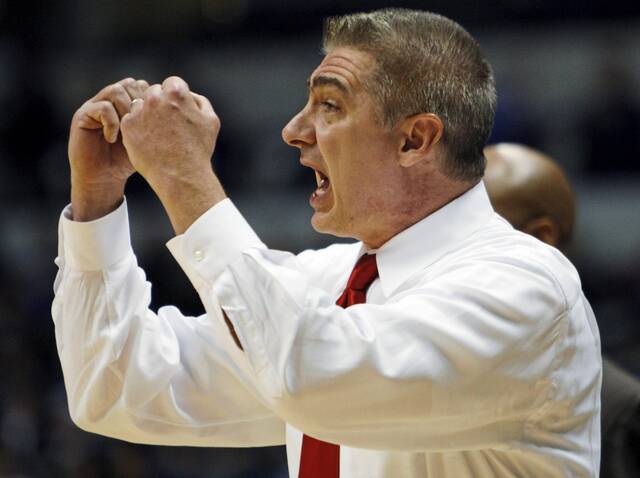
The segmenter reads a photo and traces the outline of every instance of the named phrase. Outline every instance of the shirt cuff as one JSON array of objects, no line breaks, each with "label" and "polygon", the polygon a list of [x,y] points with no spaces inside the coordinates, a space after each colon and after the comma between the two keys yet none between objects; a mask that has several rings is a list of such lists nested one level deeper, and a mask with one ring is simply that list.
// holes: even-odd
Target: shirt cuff
[{"label": "shirt cuff", "polygon": [[114,211],[96,220],[85,222],[73,221],[71,208],[69,204],[63,211],[60,218],[60,235],[61,249],[67,265],[74,270],[86,272],[104,270],[114,265],[127,257],[132,251],[129,229],[128,211],[125,199],[121,205]]},{"label": "shirt cuff", "polygon": [[201,290],[205,286],[209,285],[236,259],[247,249],[252,247],[265,248],[265,246],[232,202],[227,198],[212,207],[195,221],[183,234],[176,237],[167,242],[167,247],[186,274],[197,291]]}]

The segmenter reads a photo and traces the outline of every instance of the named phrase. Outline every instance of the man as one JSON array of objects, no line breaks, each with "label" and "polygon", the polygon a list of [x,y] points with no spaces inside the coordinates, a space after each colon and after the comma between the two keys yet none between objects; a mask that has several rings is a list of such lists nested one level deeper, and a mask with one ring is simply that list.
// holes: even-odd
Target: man
[{"label": "man", "polygon": [[[384,10],[329,19],[324,36],[325,57],[309,78],[309,101],[283,130],[284,141],[300,150],[300,162],[314,171],[318,184],[310,199],[315,229],[359,241],[295,255],[267,249],[225,195],[210,163],[220,123],[207,99],[191,93],[183,80],[173,77],[145,90],[145,83],[127,80],[106,88],[78,110],[72,122],[69,148],[72,177],[71,205],[61,217],[59,267],[53,313],[72,419],[83,429],[136,442],[209,446],[258,446],[286,443],[291,477],[365,477],[596,476],[599,464],[599,340],[594,319],[573,266],[558,252],[511,228],[493,212],[481,180],[484,167],[483,148],[492,126],[496,96],[491,70],[472,37],[456,23],[435,14],[406,10]],[[201,297],[207,313],[200,317],[185,317],[174,307],[148,310],[150,289],[130,247],[123,183],[135,168],[151,186],[167,211],[177,235],[168,245]]]},{"label": "man", "polygon": [[[568,245],[572,236],[575,217],[575,200],[567,178],[557,164],[549,157],[536,150],[518,144],[498,144],[485,148],[487,167],[484,181],[492,203],[496,211],[518,229],[528,233],[552,246],[562,249]],[[607,359],[603,359],[602,422],[602,456],[601,477],[606,478],[628,478],[640,476],[640,463],[637,452],[640,441],[640,382]]]},{"label": "man", "polygon": [[486,147],[484,153],[487,160],[484,182],[492,204],[496,212],[506,219],[514,228],[531,235],[548,244],[561,250],[569,244],[573,233],[575,217],[575,200],[569,183],[563,172],[552,159],[538,151],[516,144],[499,144]]}]

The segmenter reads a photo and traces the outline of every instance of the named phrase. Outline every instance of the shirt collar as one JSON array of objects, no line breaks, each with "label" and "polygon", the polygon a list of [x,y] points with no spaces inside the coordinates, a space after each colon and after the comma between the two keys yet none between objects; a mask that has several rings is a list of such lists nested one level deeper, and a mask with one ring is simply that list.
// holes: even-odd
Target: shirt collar
[{"label": "shirt collar", "polygon": [[[382,290],[387,297],[415,273],[427,267],[455,248],[460,241],[477,231],[494,213],[483,182],[481,180],[478,184],[438,210],[396,235],[375,251],[377,255],[377,262]],[[362,246],[360,255],[365,252]]]}]

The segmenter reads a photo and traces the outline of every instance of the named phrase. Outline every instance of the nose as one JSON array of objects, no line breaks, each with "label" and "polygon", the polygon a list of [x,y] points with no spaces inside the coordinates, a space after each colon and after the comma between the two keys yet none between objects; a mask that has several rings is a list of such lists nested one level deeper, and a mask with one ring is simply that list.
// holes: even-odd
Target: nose
[{"label": "nose", "polygon": [[315,143],[315,132],[312,121],[310,121],[307,113],[307,109],[306,107],[295,115],[283,129],[282,132],[282,137],[285,143],[293,147],[301,148]]}]

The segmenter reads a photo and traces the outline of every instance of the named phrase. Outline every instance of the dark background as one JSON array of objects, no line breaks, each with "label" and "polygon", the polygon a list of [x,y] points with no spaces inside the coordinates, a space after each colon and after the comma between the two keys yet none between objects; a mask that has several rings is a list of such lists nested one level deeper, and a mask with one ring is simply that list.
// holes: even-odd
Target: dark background
[{"label": "dark background", "polygon": [[[76,429],[69,420],[50,316],[58,215],[69,199],[69,174],[66,156],[68,125],[75,109],[104,86],[128,76],[159,82],[173,73],[185,78],[194,90],[210,98],[223,123],[214,162],[230,195],[269,246],[296,251],[329,243],[332,238],[316,234],[309,225],[308,195],[316,187],[313,173],[299,165],[296,152],[282,143],[279,131],[305,100],[305,79],[320,60],[321,20],[323,16],[393,5],[427,9],[444,14],[463,24],[480,41],[495,71],[500,99],[492,141],[524,142],[552,154],[568,172],[578,196],[579,214],[575,241],[569,254],[581,273],[584,288],[599,319],[604,351],[640,376],[640,272],[640,7],[637,2],[606,2],[509,0],[482,2],[451,0],[390,2],[237,0],[28,1],[0,1],[0,341],[0,477],[286,477],[284,450],[278,447],[255,450],[198,449],[139,446],[97,437]],[[173,302],[192,315],[202,313],[200,302],[163,244],[173,236],[170,225],[155,197],[139,178],[133,178],[127,189],[136,253],[154,286],[153,308]]]}]

